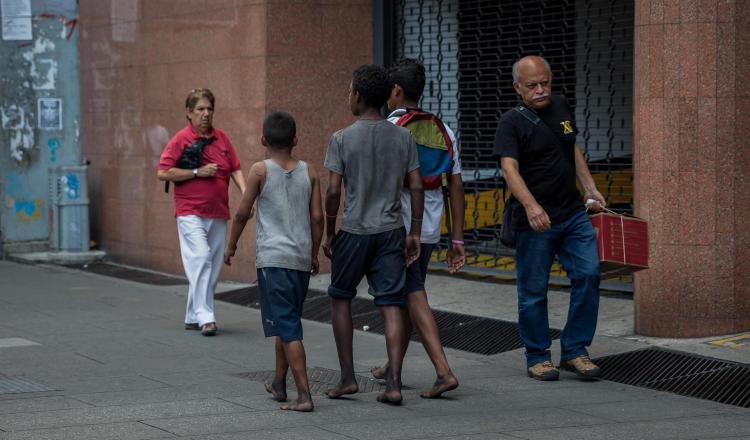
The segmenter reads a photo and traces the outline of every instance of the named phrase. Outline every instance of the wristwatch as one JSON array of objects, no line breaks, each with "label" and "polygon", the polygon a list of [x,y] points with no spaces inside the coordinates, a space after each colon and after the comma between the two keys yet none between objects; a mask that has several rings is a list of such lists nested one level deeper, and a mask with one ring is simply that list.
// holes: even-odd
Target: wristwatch
[{"label": "wristwatch", "polygon": [[193,176],[195,178],[199,177],[198,176],[198,169],[196,168],[192,170]]}]

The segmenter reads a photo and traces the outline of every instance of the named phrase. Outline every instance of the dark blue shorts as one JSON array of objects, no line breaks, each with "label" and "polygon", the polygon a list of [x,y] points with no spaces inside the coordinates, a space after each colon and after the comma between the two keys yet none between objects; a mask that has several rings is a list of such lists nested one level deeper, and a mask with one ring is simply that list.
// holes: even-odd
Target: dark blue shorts
[{"label": "dark blue shorts", "polygon": [[302,326],[300,321],[308,288],[310,276],[309,272],[273,267],[266,267],[257,269],[259,287],[261,292],[260,299],[263,330],[266,337],[279,336],[283,342],[302,340],[303,336]]},{"label": "dark blue shorts", "polygon": [[431,255],[437,244],[426,244],[422,243],[421,248],[420,257],[409,266],[406,268],[406,278],[404,288],[404,292],[406,295],[420,291],[425,291],[425,282]]},{"label": "dark blue shorts", "polygon": [[339,299],[353,299],[356,295],[358,285],[365,275],[369,285],[369,292],[374,298],[375,306],[388,306],[392,305],[405,306],[405,298],[403,294],[403,288],[405,280],[405,228],[399,228],[394,230],[368,235],[359,235],[341,231],[335,236],[332,245],[332,263],[331,284],[328,289],[328,293],[331,297]]}]

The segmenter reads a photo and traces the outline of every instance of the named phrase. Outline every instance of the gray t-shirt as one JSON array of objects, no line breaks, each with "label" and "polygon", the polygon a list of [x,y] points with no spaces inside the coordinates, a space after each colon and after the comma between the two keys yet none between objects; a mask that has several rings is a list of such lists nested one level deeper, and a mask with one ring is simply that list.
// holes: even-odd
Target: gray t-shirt
[{"label": "gray t-shirt", "polygon": [[353,234],[366,235],[379,233],[403,227],[400,197],[407,173],[419,168],[417,148],[409,130],[384,120],[358,120],[353,124],[333,134],[330,141],[324,164],[327,169],[343,176],[345,194],[342,230]]}]

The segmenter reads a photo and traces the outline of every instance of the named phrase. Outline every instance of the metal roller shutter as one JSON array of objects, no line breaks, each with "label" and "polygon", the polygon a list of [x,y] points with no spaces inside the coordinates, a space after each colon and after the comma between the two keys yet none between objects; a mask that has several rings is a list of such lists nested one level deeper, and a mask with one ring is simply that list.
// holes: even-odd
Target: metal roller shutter
[{"label": "metal roller shutter", "polygon": [[469,263],[486,269],[512,269],[508,251],[497,241],[504,197],[502,176],[492,155],[494,133],[501,113],[510,109],[518,102],[512,86],[511,66],[521,56],[535,54],[545,56],[553,69],[553,92],[565,95],[574,110],[579,131],[578,144],[583,149],[600,190],[614,207],[622,211],[632,211],[632,150],[633,2],[621,0],[442,0],[401,0],[394,9],[393,58],[412,57],[424,60],[428,76],[428,84],[422,104],[425,109],[438,114],[452,127],[458,129],[466,190],[467,210],[467,244],[471,252]]}]

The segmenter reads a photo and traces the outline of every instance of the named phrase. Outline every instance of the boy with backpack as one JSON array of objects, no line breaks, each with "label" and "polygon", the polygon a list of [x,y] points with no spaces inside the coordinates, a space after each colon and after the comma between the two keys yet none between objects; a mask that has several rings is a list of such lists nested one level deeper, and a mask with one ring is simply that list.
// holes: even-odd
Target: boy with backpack
[{"label": "boy with backpack", "polygon": [[[403,59],[389,69],[392,88],[387,104],[391,112],[387,119],[392,123],[408,128],[414,136],[417,145],[424,188],[424,210],[421,233],[421,257],[407,268],[404,290],[407,300],[407,310],[403,315],[405,330],[404,350],[407,349],[412,325],[416,328],[424,347],[436,370],[437,378],[431,389],[419,394],[424,398],[436,398],[458,386],[458,381],[450,368],[440,340],[438,328],[428,303],[425,285],[428,266],[432,252],[440,240],[441,224],[445,204],[444,198],[448,199],[450,211],[446,213],[446,224],[450,230],[451,242],[447,254],[449,272],[454,273],[461,269],[465,262],[463,235],[464,215],[464,194],[460,162],[454,132],[434,115],[423,111],[418,106],[426,81],[424,67],[418,60]],[[410,224],[409,193],[404,189],[401,199],[403,210],[404,224]],[[382,378],[386,371],[385,367],[377,367],[370,370],[375,378]]]},{"label": "boy with backpack", "polygon": [[[390,404],[401,404],[401,367],[405,351],[403,345],[405,339],[402,315],[404,304],[403,290],[406,266],[418,258],[423,204],[423,192],[416,147],[409,130],[390,123],[379,113],[390,94],[391,88],[386,69],[373,65],[362,65],[354,71],[350,88],[349,101],[351,113],[359,119],[351,125],[334,133],[331,138],[325,160],[325,166],[329,171],[329,185],[325,197],[326,220],[326,240],[323,251],[332,261],[331,283],[327,292],[332,298],[332,322],[341,369],[341,382],[326,394],[331,399],[358,392],[353,363],[351,301],[362,278],[367,275],[369,290],[384,319],[388,361],[385,392],[378,396],[377,401]],[[401,195],[405,180],[409,189],[412,216],[409,235],[405,230],[402,216]],[[339,209],[342,181],[346,189],[341,230],[336,234],[336,220]]]},{"label": "boy with backpack", "polygon": [[256,265],[261,298],[261,315],[265,337],[275,337],[276,369],[274,379],[265,386],[276,401],[286,401],[286,373],[291,368],[298,393],[296,401],[281,406],[281,409],[307,412],[313,410],[306,368],[306,359],[302,338],[301,315],[311,273],[316,274],[319,268],[317,255],[323,232],[323,216],[318,176],[306,162],[294,158],[291,153],[297,142],[295,120],[286,112],[272,112],[264,119],[262,141],[270,154],[270,158],[252,165],[243,197],[231,227],[230,236],[225,249],[224,261],[229,266],[235,253],[238,240],[253,211],[253,206],[257,200],[256,239]]}]

